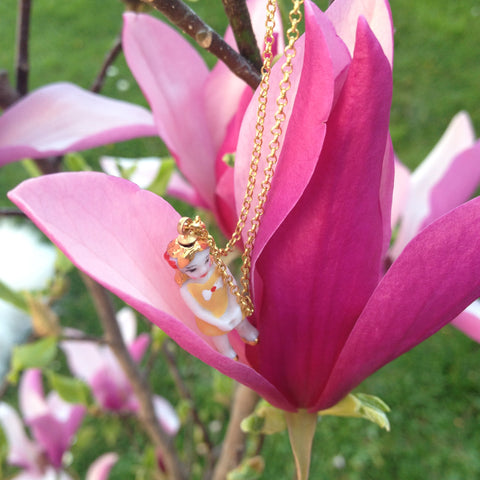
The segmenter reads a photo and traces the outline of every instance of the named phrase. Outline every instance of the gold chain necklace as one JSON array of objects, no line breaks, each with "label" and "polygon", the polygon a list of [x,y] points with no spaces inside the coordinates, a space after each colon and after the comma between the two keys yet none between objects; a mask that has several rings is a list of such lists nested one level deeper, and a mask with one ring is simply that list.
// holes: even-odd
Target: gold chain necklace
[{"label": "gold chain necklace", "polygon": [[253,203],[253,196],[258,174],[258,169],[263,141],[269,83],[273,57],[272,48],[274,41],[274,34],[276,6],[275,0],[267,0],[266,32],[264,38],[264,45],[262,75],[260,86],[254,144],[251,159],[247,185],[239,219],[231,238],[223,249],[217,247],[215,240],[208,232],[204,224],[199,217],[192,219],[184,217],[179,221],[178,230],[186,245],[191,244],[197,240],[208,244],[211,256],[221,274],[224,282],[236,298],[244,317],[250,317],[254,311],[250,288],[251,256],[275,171],[278,160],[278,151],[280,147],[280,138],[283,134],[282,125],[286,118],[285,109],[288,103],[287,93],[291,87],[290,76],[293,71],[292,61],[296,55],[295,44],[299,36],[298,25],[302,19],[301,6],[304,0],[292,0],[293,7],[289,14],[290,27],[286,33],[288,42],[284,50],[285,60],[281,68],[283,76],[279,84],[280,92],[276,100],[277,109],[274,118],[275,122],[270,131],[272,138],[269,144],[270,151],[266,159],[266,165],[258,199],[247,235],[242,256],[241,278],[240,283],[242,287],[241,291],[232,276],[222,258],[232,251],[241,238],[244,229]]}]

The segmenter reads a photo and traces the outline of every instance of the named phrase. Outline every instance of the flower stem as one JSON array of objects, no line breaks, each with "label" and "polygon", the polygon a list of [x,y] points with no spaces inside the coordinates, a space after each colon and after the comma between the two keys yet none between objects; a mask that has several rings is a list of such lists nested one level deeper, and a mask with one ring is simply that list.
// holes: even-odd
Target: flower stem
[{"label": "flower stem", "polygon": [[285,416],[288,428],[289,436],[292,449],[294,455],[297,473],[297,480],[308,480],[313,439],[317,423],[317,413],[310,413],[305,410],[301,410],[295,413],[289,412],[285,412]]}]

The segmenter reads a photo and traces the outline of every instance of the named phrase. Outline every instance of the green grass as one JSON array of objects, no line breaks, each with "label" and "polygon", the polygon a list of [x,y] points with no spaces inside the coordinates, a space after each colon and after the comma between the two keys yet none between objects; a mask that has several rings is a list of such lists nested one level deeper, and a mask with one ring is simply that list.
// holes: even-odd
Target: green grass
[{"label": "green grass", "polygon": [[[376,373],[360,387],[359,391],[381,396],[392,408],[390,416],[392,430],[389,434],[362,420],[325,418],[320,422],[315,439],[311,478],[344,480],[425,479],[460,480],[480,478],[480,437],[477,432],[480,418],[480,347],[450,326],[428,341]],[[436,143],[452,117],[461,109],[469,111],[476,128],[480,130],[480,64],[478,57],[480,7],[477,0],[443,3],[433,0],[392,0],[396,44],[391,131],[397,155],[411,167],[416,166]],[[34,1],[32,26],[30,85],[32,89],[51,82],[72,81],[88,89],[106,53],[121,28],[122,3],[118,0],[57,2],[53,0]],[[74,448],[74,466],[86,466],[103,451],[124,449],[121,460],[112,473],[111,480],[135,478],[135,465],[141,456],[148,465],[144,439],[128,420],[122,430],[115,419],[99,420],[91,417]],[[228,413],[225,404],[212,398],[216,376],[211,369],[189,355],[179,351],[181,371],[193,389],[193,394],[201,415],[207,424],[220,419],[224,429]],[[264,479],[292,479],[293,471],[288,441],[284,433],[266,438],[263,453],[267,461]],[[100,331],[80,284],[73,278],[72,289],[59,305],[60,313],[69,314],[68,323],[80,327],[84,324],[92,332]],[[0,3],[0,67],[9,70],[13,79],[16,1],[6,0]],[[116,62],[119,72],[115,78],[108,78],[103,94],[146,105],[123,59]],[[157,139],[99,148],[85,154],[93,161],[104,152],[135,156],[154,154],[164,148]],[[221,31],[227,23],[219,0],[200,0],[191,4],[213,26]],[[157,392],[166,396],[174,403],[180,402],[161,357],[156,363],[152,378]],[[3,194],[27,176],[19,165],[11,165],[0,170],[0,205],[8,205]],[[191,439],[196,435],[191,427],[186,427],[176,441],[188,456],[194,447]],[[345,459],[345,468],[333,467],[332,459],[339,454]],[[125,93],[116,88],[118,79],[127,80],[131,86]],[[206,53],[206,59],[210,66],[216,61]],[[15,394],[11,391],[8,396],[13,402]],[[214,439],[220,442],[220,432]]]}]

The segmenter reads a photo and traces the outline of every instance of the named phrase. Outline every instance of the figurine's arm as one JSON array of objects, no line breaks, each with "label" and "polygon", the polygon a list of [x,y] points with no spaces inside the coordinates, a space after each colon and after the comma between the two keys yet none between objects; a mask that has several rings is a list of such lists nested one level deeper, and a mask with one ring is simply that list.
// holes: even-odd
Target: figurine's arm
[{"label": "figurine's arm", "polygon": [[232,299],[229,294],[229,304],[225,313],[220,317],[216,317],[208,310],[202,307],[189,292],[185,284],[180,288],[180,292],[185,302],[195,316],[227,333],[236,327],[242,319],[242,314],[239,306],[234,298]]}]

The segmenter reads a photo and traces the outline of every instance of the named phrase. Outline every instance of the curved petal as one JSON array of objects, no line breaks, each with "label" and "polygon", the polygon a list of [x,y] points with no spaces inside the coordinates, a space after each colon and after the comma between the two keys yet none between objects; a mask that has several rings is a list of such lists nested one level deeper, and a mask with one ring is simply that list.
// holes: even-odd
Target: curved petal
[{"label": "curved petal", "polygon": [[358,19],[361,15],[366,19],[371,29],[377,38],[391,66],[393,65],[393,32],[392,17],[388,1],[384,0],[334,0],[326,11],[327,15],[334,25],[338,34],[345,43],[352,55],[355,47],[356,30]]},{"label": "curved petal", "polygon": [[355,321],[367,302],[379,279],[386,239],[390,236],[390,221],[385,212],[390,208],[393,166],[388,130],[392,84],[391,69],[377,41],[364,20],[359,19],[356,48],[343,90],[327,123],[327,134],[313,177],[298,203],[268,243],[255,265],[264,287],[258,326],[263,349],[252,350],[250,360],[257,370],[282,389],[295,404],[309,408],[317,401],[337,356]]},{"label": "curved petal", "polygon": [[480,344],[480,300],[477,300],[468,306],[464,312],[463,312],[450,323],[460,330],[465,334]]},{"label": "curved petal", "polygon": [[186,178],[196,189],[209,206],[213,207],[213,197],[215,185],[214,168],[215,152],[205,115],[204,88],[209,72],[201,57],[191,45],[178,33],[167,25],[148,15],[129,13],[124,14],[123,46],[127,62],[151,106],[160,136],[177,160],[179,168]]},{"label": "curved petal", "polygon": [[33,470],[36,468],[38,459],[40,455],[41,451],[40,447],[29,439],[26,434],[21,420],[17,412],[8,404],[0,402],[0,424],[3,429],[9,445],[8,460],[10,464]]},{"label": "curved petal", "polygon": [[9,198],[21,208],[57,246],[63,250],[73,263],[113,292],[161,328],[183,348],[223,373],[249,386],[280,408],[290,409],[294,408],[272,385],[244,363],[246,354],[240,350],[240,362],[232,361],[214,350],[210,340],[201,336],[195,324],[193,315],[185,305],[173,277],[173,272],[163,257],[168,242],[177,236],[176,227],[180,216],[169,204],[159,197],[125,180],[94,172],[49,175],[25,181],[9,193]]},{"label": "curved petal", "polygon": [[409,169],[405,166],[397,159],[395,159],[395,166],[393,196],[392,200],[391,223],[392,230],[396,226],[400,219],[407,201],[410,184],[411,175]]},{"label": "curved petal", "polygon": [[112,453],[107,453],[101,456],[94,461],[89,468],[86,475],[86,480],[107,480],[109,476],[110,471],[117,461],[119,457],[118,454],[110,452]]},{"label": "curved petal", "polygon": [[27,424],[36,417],[48,414],[49,412],[48,406],[44,394],[42,382],[42,374],[40,369],[27,369],[22,375],[19,388],[19,402],[23,417]]},{"label": "curved petal", "polygon": [[432,151],[411,176],[410,189],[400,228],[392,252],[393,258],[397,257],[408,242],[424,227],[440,216],[464,202],[472,195],[480,180],[480,141],[473,147],[475,139],[472,124],[466,112],[461,112],[453,118],[444,134]]},{"label": "curved petal", "polygon": [[76,340],[65,340],[60,343],[60,345],[66,356],[67,362],[71,373],[89,384],[91,383],[93,378],[98,371],[105,367],[106,362],[101,347],[93,342]]},{"label": "curved petal", "polygon": [[28,157],[39,158],[87,149],[106,144],[138,137],[157,135],[151,114],[142,107],[94,94],[69,83],[56,83],[40,88],[17,102],[0,116],[0,166],[13,161]]},{"label": "curved petal", "polygon": [[365,378],[384,365],[429,337],[457,316],[480,295],[480,199],[475,199],[457,208],[427,227],[410,242],[382,279],[355,325],[333,369],[328,385],[314,409],[323,409],[335,403]]}]

